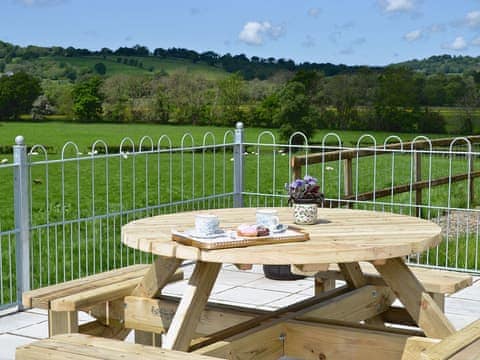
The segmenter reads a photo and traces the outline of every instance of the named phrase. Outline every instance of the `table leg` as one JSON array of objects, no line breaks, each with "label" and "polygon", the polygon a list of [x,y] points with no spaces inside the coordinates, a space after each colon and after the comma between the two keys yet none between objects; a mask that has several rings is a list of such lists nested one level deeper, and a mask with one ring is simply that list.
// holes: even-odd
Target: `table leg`
[{"label": "table leg", "polygon": [[446,317],[438,306],[415,276],[401,258],[387,259],[384,265],[374,265],[386,283],[393,291],[412,317],[423,330],[427,336],[442,339],[455,332],[454,327]]},{"label": "table leg", "polygon": [[137,286],[131,295],[136,296],[152,298],[160,296],[163,288],[180,265],[182,261],[181,259],[158,256],[154,261],[154,262],[141,281]]},{"label": "table leg", "polygon": [[[367,285],[367,282],[361,270],[359,263],[355,262],[350,263],[342,263],[338,264],[342,272],[349,287],[354,288],[360,288]],[[384,322],[379,314],[371,319],[366,319],[365,322],[369,324],[380,326],[384,326]]]},{"label": "table leg", "polygon": [[[181,259],[164,257],[161,256],[156,258],[150,268],[141,281],[134,290],[132,294],[134,296],[153,298],[160,296],[163,288],[180,265],[182,261]],[[161,346],[161,335],[150,332],[135,330],[135,343],[154,346]]]},{"label": "table leg", "polygon": [[209,263],[198,261],[195,266],[194,271],[189,281],[186,289],[173,318],[168,331],[164,338],[163,347],[167,349],[171,349],[183,351],[187,351],[199,320],[202,312],[204,309],[218,274],[221,268],[221,264],[217,263]]}]

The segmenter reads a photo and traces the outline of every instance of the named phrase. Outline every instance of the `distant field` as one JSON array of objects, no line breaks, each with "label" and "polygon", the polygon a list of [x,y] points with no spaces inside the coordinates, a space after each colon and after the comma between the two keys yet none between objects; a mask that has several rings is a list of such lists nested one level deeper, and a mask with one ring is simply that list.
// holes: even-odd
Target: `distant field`
[{"label": "distant field", "polygon": [[[145,57],[107,56],[105,59],[100,56],[88,56],[84,57],[53,57],[57,61],[66,63],[78,68],[93,69],[94,65],[100,62],[104,63],[107,69],[106,76],[121,74],[129,74],[133,75],[152,74],[148,69],[153,66],[153,73],[157,73],[163,71],[169,74],[181,72],[185,72],[193,74],[200,74],[209,79],[218,79],[229,75],[224,70],[201,63],[193,63],[189,61],[180,59],[176,60],[168,59],[163,59],[152,57]],[[117,62],[117,58],[135,59],[143,63],[143,68],[138,67]]]},{"label": "distant field", "polygon": [[[217,143],[221,142],[226,131],[234,129],[234,124],[230,127],[188,126],[181,126],[146,124],[77,123],[56,121],[38,122],[21,121],[17,122],[0,122],[0,145],[13,145],[16,135],[23,135],[27,144],[41,144],[50,146],[59,151],[65,142],[70,141],[77,143],[81,149],[86,150],[95,140],[102,139],[110,145],[119,145],[121,140],[125,137],[131,137],[137,145],[144,135],[150,135],[155,141],[163,134],[170,136],[174,145],[180,145],[181,139],[184,133],[189,132],[194,136],[196,146],[201,144],[205,133],[210,132],[216,135]],[[341,138],[345,146],[356,145],[357,141],[363,134],[368,133],[374,136],[379,145],[392,133],[382,132],[348,131],[340,131],[324,129],[318,129],[312,141],[316,143],[321,143],[324,136],[332,132],[337,133]],[[247,128],[245,132],[246,142],[256,142],[260,132],[271,131],[277,136],[277,129]],[[413,138],[419,134],[403,133],[395,133],[405,141]],[[330,136],[325,140],[330,144],[336,144],[335,136]],[[262,135],[262,142],[267,143],[271,141],[271,137]],[[430,137],[435,138],[449,136],[445,134],[431,134]],[[361,144],[370,144],[372,140],[365,137]],[[277,138],[277,143],[285,143],[283,142]]]}]

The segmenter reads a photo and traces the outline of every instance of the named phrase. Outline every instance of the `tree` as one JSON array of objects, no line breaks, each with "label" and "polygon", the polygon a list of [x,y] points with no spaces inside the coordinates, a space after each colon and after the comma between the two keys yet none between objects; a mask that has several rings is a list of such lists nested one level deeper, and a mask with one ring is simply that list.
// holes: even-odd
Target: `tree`
[{"label": "tree", "polygon": [[92,77],[92,78],[79,82],[74,87],[72,92],[73,102],[73,107],[74,119],[82,121],[97,121],[101,119],[102,111],[102,105],[103,97],[100,92],[100,87],[102,83],[102,79],[98,77]]},{"label": "tree", "polygon": [[222,122],[223,125],[231,125],[242,119],[242,114],[240,106],[241,106],[244,95],[244,81],[239,74],[233,74],[226,78],[219,81],[218,84],[219,94],[218,92],[219,102],[222,107],[221,116],[223,117]]},{"label": "tree", "polygon": [[41,93],[41,89],[39,80],[23,72],[19,72],[11,76],[4,76],[0,77],[0,118],[9,118],[16,119],[23,113],[29,113],[33,102]]},{"label": "tree", "polygon": [[97,74],[101,75],[105,75],[107,69],[104,63],[100,62],[101,63],[96,63],[94,66],[94,70],[95,70]]},{"label": "tree", "polygon": [[[314,110],[308,98],[304,84],[296,81],[291,81],[280,91],[278,98],[279,108],[273,119],[273,124],[279,127],[280,134],[283,139],[288,140],[293,133],[297,131],[304,133],[308,141],[312,137],[314,132],[315,116]],[[299,137],[295,137],[292,142],[295,144],[299,144],[303,143],[303,139]]]}]

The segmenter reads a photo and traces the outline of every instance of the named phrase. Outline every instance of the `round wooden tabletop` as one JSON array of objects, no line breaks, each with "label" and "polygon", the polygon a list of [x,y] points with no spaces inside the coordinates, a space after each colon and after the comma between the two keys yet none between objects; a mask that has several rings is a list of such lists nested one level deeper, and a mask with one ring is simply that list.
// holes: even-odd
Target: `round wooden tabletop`
[{"label": "round wooden tabletop", "polygon": [[[301,264],[338,263],[377,260],[404,256],[420,252],[437,245],[441,240],[441,228],[432,222],[413,217],[388,213],[345,209],[318,209],[318,222],[314,225],[294,225],[309,233],[310,237],[308,241],[215,250],[201,250],[195,247],[182,245],[171,240],[171,230],[193,228],[194,216],[200,212],[215,214],[219,216],[221,228],[233,229],[242,223],[255,223],[255,208],[233,208],[202,211],[185,212],[156,216],[134,221],[122,226],[122,242],[130,247],[155,254],[183,259],[222,263],[253,264]],[[291,208],[277,208],[281,223],[293,224],[293,212]]]}]

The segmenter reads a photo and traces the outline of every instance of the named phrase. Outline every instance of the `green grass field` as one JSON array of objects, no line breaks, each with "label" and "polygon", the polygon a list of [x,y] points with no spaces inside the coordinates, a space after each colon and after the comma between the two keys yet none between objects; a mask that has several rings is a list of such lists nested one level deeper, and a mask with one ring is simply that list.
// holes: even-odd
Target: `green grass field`
[{"label": "green grass field", "polygon": [[[163,71],[170,75],[181,72],[200,75],[208,79],[214,80],[222,78],[229,74],[222,69],[217,68],[201,63],[194,64],[190,61],[179,59],[164,59],[153,57],[142,57],[108,56],[104,58],[100,56],[88,56],[84,57],[54,57],[53,59],[59,63],[64,62],[80,69],[93,69],[95,64],[101,62],[105,64],[106,68],[106,75],[109,76],[118,74],[141,75],[156,73]],[[116,62],[118,57],[137,60],[143,63],[143,68]],[[154,68],[152,72],[148,70],[150,67]],[[47,58],[48,61],[53,58]]]}]

